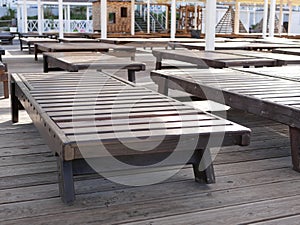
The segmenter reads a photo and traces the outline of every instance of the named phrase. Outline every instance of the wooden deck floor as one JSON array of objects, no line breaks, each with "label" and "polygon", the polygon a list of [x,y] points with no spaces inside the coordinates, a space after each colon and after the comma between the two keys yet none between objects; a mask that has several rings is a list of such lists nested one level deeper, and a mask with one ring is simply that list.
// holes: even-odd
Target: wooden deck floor
[{"label": "wooden deck floor", "polygon": [[191,168],[187,167],[165,182],[154,185],[141,187],[133,187],[116,184],[97,176],[77,177],[76,182],[77,199],[73,206],[65,206],[58,196],[57,173],[55,160],[25,112],[21,113],[20,123],[12,125],[10,121],[9,100],[0,98],[0,224],[123,224],[250,224],[299,224],[300,212],[300,174],[291,169],[290,151],[287,127],[258,117],[235,110],[229,110],[228,118],[251,128],[253,132],[251,146],[243,147],[224,147],[214,160],[217,179],[217,183],[209,185],[201,185],[194,182]]}]

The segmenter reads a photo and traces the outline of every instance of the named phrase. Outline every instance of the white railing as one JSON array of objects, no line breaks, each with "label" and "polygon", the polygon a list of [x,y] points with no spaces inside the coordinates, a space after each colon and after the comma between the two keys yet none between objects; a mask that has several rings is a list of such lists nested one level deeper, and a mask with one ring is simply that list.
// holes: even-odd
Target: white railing
[{"label": "white railing", "polygon": [[[93,21],[91,20],[64,20],[64,32],[93,32]],[[57,19],[53,20],[47,19],[43,19],[45,20],[42,20],[43,27],[42,31],[44,32],[51,31],[59,31],[59,20]],[[28,32],[31,32],[38,31],[38,21],[36,20],[29,20],[27,21],[28,27]]]}]

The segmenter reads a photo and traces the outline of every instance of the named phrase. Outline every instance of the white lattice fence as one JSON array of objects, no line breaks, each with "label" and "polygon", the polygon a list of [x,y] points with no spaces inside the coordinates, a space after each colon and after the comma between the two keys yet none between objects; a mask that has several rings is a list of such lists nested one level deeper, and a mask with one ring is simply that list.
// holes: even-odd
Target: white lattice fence
[{"label": "white lattice fence", "polygon": [[[64,20],[64,32],[93,32],[93,25],[92,27],[93,21],[91,20]],[[59,20],[53,20],[45,19],[42,21],[43,25],[43,32],[52,31],[59,31]],[[38,31],[38,21],[36,20],[28,20],[27,22],[28,26],[28,30],[29,32]]]}]

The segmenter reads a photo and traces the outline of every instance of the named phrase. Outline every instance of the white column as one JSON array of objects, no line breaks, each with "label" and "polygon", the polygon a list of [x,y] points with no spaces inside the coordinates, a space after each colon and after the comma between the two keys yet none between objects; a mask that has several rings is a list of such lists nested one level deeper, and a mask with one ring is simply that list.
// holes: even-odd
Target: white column
[{"label": "white column", "polygon": [[239,32],[239,20],[240,14],[239,16],[240,12],[240,2],[236,1],[235,7],[235,11],[234,24],[234,34],[238,34]]},{"label": "white column", "polygon": [[253,19],[252,24],[255,25],[256,23],[256,4],[254,4],[253,11]]},{"label": "white column", "polygon": [[41,0],[37,0],[38,13],[37,17],[38,15],[38,31],[39,35],[41,35],[43,30],[42,23],[43,25],[42,20],[42,14],[41,14],[42,12],[41,7],[42,9]]},{"label": "white column", "polygon": [[290,1],[288,2],[289,8],[289,13],[288,28],[288,34],[292,33],[291,32],[292,18],[292,1]]},{"label": "white column", "polygon": [[26,32],[24,33],[28,32],[27,16],[27,4],[26,0],[23,0],[23,15],[22,13],[23,17],[23,32]]},{"label": "white column", "polygon": [[66,25],[67,27],[66,28],[67,32],[71,32],[70,19],[71,19],[70,16],[70,12],[71,8],[69,4],[67,5],[66,6],[66,19],[65,17],[66,21]]},{"label": "white column", "polygon": [[139,6],[140,17],[142,17],[143,13],[143,6],[142,2]]},{"label": "white column", "polygon": [[107,0],[101,0],[101,38],[107,38]]},{"label": "white column", "polygon": [[264,8],[263,21],[262,36],[264,38],[266,38],[267,30],[267,25],[268,9],[268,0],[264,0]]},{"label": "white column", "polygon": [[205,50],[208,51],[214,51],[215,49],[215,34],[216,16],[216,0],[206,0],[206,8],[205,12],[206,17],[205,32],[205,44],[206,42]]},{"label": "white column", "polygon": [[58,12],[59,16],[58,14],[59,24],[59,38],[63,38],[64,34],[64,30],[63,23],[64,25],[63,16],[63,0],[58,0]]},{"label": "white column", "polygon": [[271,0],[270,7],[269,23],[269,37],[273,38],[274,36],[275,20],[276,3],[276,0]]},{"label": "white column", "polygon": [[147,0],[147,33],[150,33],[150,0]]},{"label": "white column", "polygon": [[171,39],[175,39],[176,31],[176,0],[172,0],[171,5],[171,24],[170,37]]},{"label": "white column", "polygon": [[89,32],[90,31],[89,27],[90,29],[89,23],[90,25],[89,21],[90,19],[89,6],[86,6],[86,18],[87,22],[86,25],[85,32]]},{"label": "white column", "polygon": [[21,17],[21,7],[18,3],[17,6],[17,22],[18,32],[23,32],[22,27],[23,27],[21,23],[22,22]]},{"label": "white column", "polygon": [[169,24],[169,6],[166,6],[166,11],[165,9],[166,14],[165,19],[166,20],[165,23],[165,28],[167,31]]},{"label": "white column", "polygon": [[135,0],[131,0],[131,35],[134,35],[135,33]]},{"label": "white column", "polygon": [[278,34],[281,35],[282,31],[282,27],[283,21],[282,23],[283,19],[283,0],[280,0],[280,8],[279,17],[278,30]]}]

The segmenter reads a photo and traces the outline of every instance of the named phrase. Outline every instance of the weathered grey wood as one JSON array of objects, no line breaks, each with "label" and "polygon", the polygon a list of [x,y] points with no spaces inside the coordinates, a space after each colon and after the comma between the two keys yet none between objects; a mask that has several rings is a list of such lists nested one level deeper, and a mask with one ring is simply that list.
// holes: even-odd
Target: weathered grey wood
[{"label": "weathered grey wood", "polygon": [[[295,93],[289,93],[289,90],[294,88],[296,89],[300,87],[300,83],[298,82],[272,77],[263,76],[247,73],[242,73],[238,74],[235,70],[232,75],[230,70],[225,70],[221,73],[218,71],[214,74],[212,70],[204,71],[199,72],[195,70],[192,70],[184,72],[187,74],[177,74],[177,71],[154,71],[151,75],[154,81],[161,85],[161,79],[169,79],[168,84],[169,88],[178,89],[178,86],[189,93],[204,99],[208,99],[212,100],[265,117],[296,128],[300,128],[299,113],[300,113],[299,108],[288,102],[292,99],[295,101],[300,101],[298,97],[292,97],[298,95]],[[295,130],[292,130],[291,135],[293,166],[295,170],[299,171],[299,154],[297,144],[298,137]],[[280,89],[283,87],[285,90],[280,93],[268,94],[269,86],[276,89]],[[257,88],[266,91],[259,94],[253,94],[253,91]]]},{"label": "weathered grey wood", "polygon": [[280,47],[282,48],[277,48],[272,50],[272,52],[276,53],[287,54],[291,55],[295,55],[299,56],[300,54],[300,49],[298,48],[287,48],[284,46]]},{"label": "weathered grey wood", "polygon": [[[73,172],[85,173],[84,169],[74,165],[74,172],[72,168],[72,164],[78,162],[73,159],[81,159],[82,155],[79,151],[77,143],[79,142],[81,146],[98,146],[100,139],[106,146],[112,155],[134,160],[140,159],[140,163],[146,162],[145,159],[151,162],[163,157],[177,145],[178,138],[180,133],[181,140],[187,143],[193,139],[193,135],[201,136],[195,148],[188,151],[197,151],[200,149],[204,149],[212,131],[208,131],[207,127],[214,126],[213,132],[217,134],[224,132],[224,138],[223,145],[249,145],[249,130],[243,127],[214,116],[206,114],[210,119],[217,120],[217,123],[208,123],[206,119],[201,127],[199,123],[200,117],[190,117],[196,123],[184,122],[179,126],[174,123],[167,124],[168,130],[162,123],[158,123],[154,126],[155,134],[151,140],[145,140],[142,145],[147,146],[158,140],[163,136],[164,140],[155,151],[145,155],[144,152],[133,151],[129,148],[119,143],[119,138],[123,141],[134,141],[139,140],[135,137],[145,138],[152,134],[149,133],[148,123],[137,125],[128,132],[128,128],[120,125],[114,125],[113,129],[108,127],[98,131],[96,130],[79,129],[76,135],[72,132],[66,133],[59,128],[57,123],[64,121],[91,121],[92,118],[101,116],[105,120],[112,120],[111,109],[106,109],[100,106],[92,113],[88,110],[77,108],[72,110],[61,107],[49,112],[40,106],[39,103],[53,101],[57,102],[53,96],[46,94],[34,92],[38,90],[46,92],[53,87],[58,88],[64,86],[67,90],[74,91],[79,88],[75,85],[81,80],[82,74],[76,73],[72,75],[68,74],[67,79],[61,75],[57,78],[57,74],[51,74],[44,76],[44,74],[23,74],[21,75],[13,74],[14,81],[18,88],[15,94],[28,112],[35,125],[51,149],[58,157],[59,172],[60,194],[64,202],[69,204],[73,202],[75,194],[73,186]],[[159,99],[167,100],[167,105],[156,105],[156,103],[150,103],[149,107],[132,107],[131,105],[121,104],[114,106],[116,111],[113,115],[113,118],[127,119],[128,123],[128,108],[130,111],[130,118],[139,118],[142,116],[146,121],[154,117],[166,117],[179,114],[188,115],[194,115],[205,114],[176,101],[140,87],[136,87],[132,84],[120,78],[108,76],[102,73],[100,79],[93,82],[94,76],[83,81],[79,87],[88,88],[91,86],[103,85],[107,87],[108,92],[103,88],[103,95],[111,96],[111,100],[116,99],[121,100],[122,93],[112,93],[110,87],[113,86],[128,90],[138,90],[140,96],[149,95]],[[202,180],[210,183],[214,182],[214,174],[209,158],[205,165],[209,166],[203,174],[198,168],[202,154],[202,153],[190,161],[194,165],[194,169],[197,180]],[[93,157],[101,156],[105,160],[108,153],[102,152],[98,153],[94,152]],[[70,101],[75,98],[61,93],[62,100]],[[93,96],[89,94],[82,93],[81,99],[85,101]],[[178,154],[185,154],[186,150],[178,152]],[[123,95],[130,97],[131,93],[129,92]],[[171,162],[170,165],[175,164],[180,162]],[[127,157],[131,155],[135,157]]]},{"label": "weathered grey wood", "polygon": [[162,68],[162,59],[169,59],[181,61],[190,63],[195,64],[200,68],[208,69],[208,67],[221,68],[239,66],[247,67],[252,66],[260,67],[263,66],[273,66],[278,65],[277,61],[273,59],[264,58],[260,57],[237,55],[231,54],[227,54],[220,52],[195,51],[187,50],[182,48],[181,50],[153,50],[152,53],[156,58],[156,68],[157,70]]},{"label": "weathered grey wood", "polygon": [[134,56],[136,49],[135,47],[127,46],[122,46],[110,44],[102,43],[83,43],[85,44],[79,43],[49,43],[45,44],[41,43],[37,43],[36,42],[34,51],[35,55],[35,59],[37,62],[37,56],[39,53],[48,52],[84,52],[88,51],[95,52],[109,52],[109,50],[116,53],[117,52],[121,52],[121,54],[125,52],[132,57]]},{"label": "weathered grey wood", "polygon": [[57,157],[58,173],[59,192],[61,198],[64,203],[69,205],[74,203],[75,198],[75,193],[73,177],[72,161],[65,161],[59,157]]},{"label": "weathered grey wood", "polygon": [[[66,70],[70,72],[78,72],[78,70],[93,69],[97,69],[101,71],[103,69],[128,69],[128,80],[135,83],[135,71],[140,71],[145,70],[145,64],[143,63],[135,62],[124,59],[117,58],[112,56],[98,53],[90,52],[71,52],[55,53],[44,53],[43,56],[44,72],[52,71],[61,69]],[[49,65],[52,65],[50,70]]]},{"label": "weathered grey wood", "polygon": [[294,170],[297,170],[299,173],[300,171],[300,140],[299,138],[300,132],[299,128],[296,128],[291,126],[289,127],[290,131],[290,135],[291,149],[292,161]]}]

